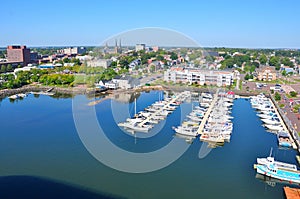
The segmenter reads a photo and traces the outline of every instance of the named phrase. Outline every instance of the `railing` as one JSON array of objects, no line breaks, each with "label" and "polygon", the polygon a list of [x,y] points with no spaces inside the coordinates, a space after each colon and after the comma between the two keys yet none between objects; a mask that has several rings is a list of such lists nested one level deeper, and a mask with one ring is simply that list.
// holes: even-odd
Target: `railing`
[{"label": "railing", "polygon": [[289,120],[284,112],[278,105],[277,103],[271,94],[269,95],[271,99],[276,107],[283,120],[287,127],[290,132],[290,133],[295,141],[296,144],[298,148],[299,153],[300,151],[300,137],[298,133],[295,129],[291,121]]}]

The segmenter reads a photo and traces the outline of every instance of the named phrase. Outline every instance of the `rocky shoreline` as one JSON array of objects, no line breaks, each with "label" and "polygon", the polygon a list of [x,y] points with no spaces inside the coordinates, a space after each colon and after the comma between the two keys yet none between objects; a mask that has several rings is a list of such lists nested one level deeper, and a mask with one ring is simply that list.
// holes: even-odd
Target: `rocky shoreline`
[{"label": "rocky shoreline", "polygon": [[46,86],[37,86],[27,85],[29,86],[24,86],[20,88],[12,89],[6,89],[0,90],[0,98],[4,98],[9,96],[22,93],[37,92],[45,92],[49,90],[54,93],[65,94],[73,95],[76,94],[85,94],[87,93],[87,89],[85,88],[77,88],[79,87],[73,88],[65,88]]}]

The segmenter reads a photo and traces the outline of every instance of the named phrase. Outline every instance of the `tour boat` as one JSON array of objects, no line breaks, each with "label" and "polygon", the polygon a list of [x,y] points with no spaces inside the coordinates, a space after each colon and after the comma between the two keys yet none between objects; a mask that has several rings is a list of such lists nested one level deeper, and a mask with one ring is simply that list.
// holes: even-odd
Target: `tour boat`
[{"label": "tour boat", "polygon": [[270,156],[266,158],[257,158],[257,164],[254,165],[255,170],[256,168],[257,173],[274,178],[291,182],[300,183],[300,171],[298,170],[296,165],[282,162],[275,161],[273,157]]}]

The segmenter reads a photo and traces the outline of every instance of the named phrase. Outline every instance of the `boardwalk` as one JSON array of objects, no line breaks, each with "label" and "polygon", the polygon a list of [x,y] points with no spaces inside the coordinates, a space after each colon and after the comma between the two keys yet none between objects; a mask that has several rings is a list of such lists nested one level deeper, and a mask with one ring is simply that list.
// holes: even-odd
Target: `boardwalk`
[{"label": "boardwalk", "polygon": [[[282,116],[279,112],[277,108],[271,99],[268,100],[272,103],[272,107],[273,106],[276,113],[279,119],[281,124],[286,132],[290,132],[282,118]],[[293,138],[290,133],[289,134],[289,138],[292,142],[292,145],[293,149],[297,149],[297,147],[296,143],[295,143]]]},{"label": "boardwalk", "polygon": [[205,123],[206,123],[207,119],[208,119],[211,112],[214,107],[215,104],[218,98],[218,91],[214,96],[213,100],[204,116],[198,129],[197,134],[197,135],[201,135],[203,131]]},{"label": "boardwalk", "polygon": [[287,199],[300,199],[300,189],[295,188],[291,188],[286,186],[285,188],[284,186],[284,191]]}]

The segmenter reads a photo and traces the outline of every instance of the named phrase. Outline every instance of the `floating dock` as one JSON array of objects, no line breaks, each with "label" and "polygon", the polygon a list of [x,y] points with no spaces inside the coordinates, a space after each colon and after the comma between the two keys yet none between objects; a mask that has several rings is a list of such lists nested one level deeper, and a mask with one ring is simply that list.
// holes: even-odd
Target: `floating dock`
[{"label": "floating dock", "polygon": [[285,186],[284,189],[285,194],[287,199],[300,199],[300,189],[294,188],[292,188]]},{"label": "floating dock", "polygon": [[197,133],[197,135],[201,135],[203,131],[205,125],[209,117],[212,110],[215,105],[216,102],[218,98],[218,92],[214,94],[213,100],[205,114],[199,126]]}]

